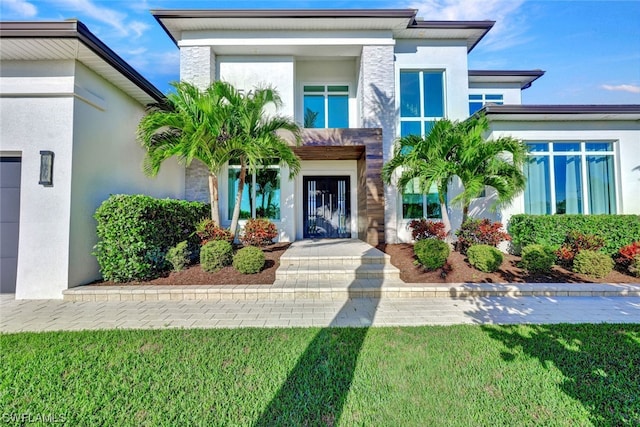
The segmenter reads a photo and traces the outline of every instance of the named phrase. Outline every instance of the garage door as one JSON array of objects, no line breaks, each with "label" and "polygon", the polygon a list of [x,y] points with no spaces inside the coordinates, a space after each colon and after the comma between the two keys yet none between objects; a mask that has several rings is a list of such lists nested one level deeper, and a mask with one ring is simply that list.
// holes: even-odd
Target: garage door
[{"label": "garage door", "polygon": [[15,293],[16,285],[16,279],[19,229],[20,195],[21,158],[17,157],[0,157],[0,234],[1,238],[0,251],[0,293]]}]

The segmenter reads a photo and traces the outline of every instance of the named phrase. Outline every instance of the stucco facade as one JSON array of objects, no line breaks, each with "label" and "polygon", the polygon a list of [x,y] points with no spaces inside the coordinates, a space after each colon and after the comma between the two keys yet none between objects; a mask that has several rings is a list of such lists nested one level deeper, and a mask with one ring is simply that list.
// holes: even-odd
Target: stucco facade
[{"label": "stucco facade", "polygon": [[[13,287],[17,299],[62,298],[62,291],[100,278],[98,266],[92,251],[97,239],[93,215],[97,207],[112,194],[122,193],[133,194],[143,193],[159,197],[184,198],[184,169],[173,160],[165,164],[159,176],[153,179],[146,177],[141,168],[144,151],[136,141],[136,126],[144,113],[145,103],[133,97],[138,96],[150,103],[155,99],[141,90],[125,89],[108,80],[123,72],[113,69],[105,75],[100,75],[73,54],[66,59],[32,61],[15,59],[13,49],[20,48],[21,38],[5,38],[7,27],[2,25],[3,49],[0,65],[0,157],[17,159],[22,165],[20,174],[19,225],[15,283],[6,285],[9,292]],[[40,153],[43,149],[54,152],[53,184],[49,186],[39,185]],[[61,29],[79,31],[79,40],[86,29],[71,23],[61,23]],[[37,22],[31,28],[21,30],[32,32],[39,28]],[[3,247],[8,237],[3,235]],[[81,47],[75,51],[82,55]]]}]

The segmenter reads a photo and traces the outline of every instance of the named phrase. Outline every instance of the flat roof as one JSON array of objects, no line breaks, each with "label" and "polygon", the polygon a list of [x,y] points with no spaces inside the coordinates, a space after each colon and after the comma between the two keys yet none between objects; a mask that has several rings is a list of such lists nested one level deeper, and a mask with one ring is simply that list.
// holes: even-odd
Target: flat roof
[{"label": "flat roof", "polygon": [[550,120],[626,120],[635,121],[640,120],[640,104],[625,104],[575,105],[502,105],[488,104],[480,111],[485,113],[490,120],[525,120],[529,121]]},{"label": "flat roof", "polygon": [[538,69],[534,70],[469,70],[468,73],[470,83],[519,83],[522,90],[529,88],[533,82],[545,74],[545,71]]},{"label": "flat roof", "polygon": [[467,50],[471,51],[493,26],[496,21],[427,21],[416,17],[417,9],[192,9],[177,9],[171,10],[155,9],[150,12],[177,46],[183,31],[232,30],[250,31],[255,30],[381,30],[392,30],[395,38],[438,39],[463,39],[467,41]]},{"label": "flat roof", "polygon": [[[75,59],[83,63],[141,103],[145,104],[163,99],[164,95],[150,82],[139,73],[96,36],[79,20],[60,21],[8,21],[0,22],[0,37],[2,41],[2,48],[0,52],[0,60],[11,60]],[[86,48],[80,50],[68,43],[76,41]],[[28,46],[24,46],[28,39]]]}]

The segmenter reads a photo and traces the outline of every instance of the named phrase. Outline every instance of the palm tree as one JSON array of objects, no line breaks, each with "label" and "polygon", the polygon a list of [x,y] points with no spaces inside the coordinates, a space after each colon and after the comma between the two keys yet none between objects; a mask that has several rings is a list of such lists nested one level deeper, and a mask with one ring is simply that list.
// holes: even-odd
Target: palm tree
[{"label": "palm tree", "polygon": [[147,151],[143,166],[144,172],[151,177],[157,175],[163,162],[175,155],[180,163],[189,166],[194,159],[200,160],[207,168],[209,173],[208,177],[212,220],[219,225],[220,221],[218,198],[218,174],[230,157],[228,146],[230,139],[224,126],[231,111],[228,104],[222,95],[224,83],[215,82],[203,91],[189,82],[179,82],[170,84],[175,88],[175,92],[169,93],[164,101],[147,106],[147,113],[140,121],[137,131],[138,140]]},{"label": "palm tree", "polygon": [[522,170],[526,159],[527,147],[521,141],[510,137],[502,137],[486,141],[483,136],[488,129],[488,122],[485,116],[476,115],[463,122],[456,122],[445,119],[436,122],[430,133],[424,138],[414,135],[400,138],[394,148],[394,157],[383,166],[382,177],[385,183],[390,184],[395,171],[399,169],[400,175],[396,184],[402,193],[408,183],[415,179],[420,191],[426,194],[434,184],[437,188],[441,207],[442,217],[447,233],[452,229],[447,214],[448,187],[454,177],[458,177],[463,187],[463,191],[451,200],[450,204],[462,207],[464,223],[468,216],[469,206],[473,198],[479,197],[486,186],[494,188],[497,194],[497,205],[509,203],[525,189],[526,179]]},{"label": "palm tree", "polygon": [[230,229],[231,233],[235,235],[240,214],[241,201],[247,173],[256,174],[261,167],[275,163],[288,166],[290,179],[296,176],[300,169],[300,161],[287,142],[282,136],[281,131],[289,131],[298,143],[300,139],[300,127],[288,117],[267,114],[265,110],[272,105],[278,108],[283,104],[276,90],[270,87],[258,88],[245,93],[239,91],[229,84],[223,84],[221,93],[233,113],[225,124],[225,130],[229,137],[228,144],[230,158],[238,160],[240,167],[236,197]]}]

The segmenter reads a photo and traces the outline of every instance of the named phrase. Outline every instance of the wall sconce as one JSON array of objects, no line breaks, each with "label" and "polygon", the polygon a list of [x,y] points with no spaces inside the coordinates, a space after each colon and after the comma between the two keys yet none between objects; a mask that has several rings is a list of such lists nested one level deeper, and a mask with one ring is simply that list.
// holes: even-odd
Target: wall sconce
[{"label": "wall sconce", "polygon": [[40,177],[39,184],[45,186],[53,186],[53,170],[54,152],[50,151],[40,151]]}]

